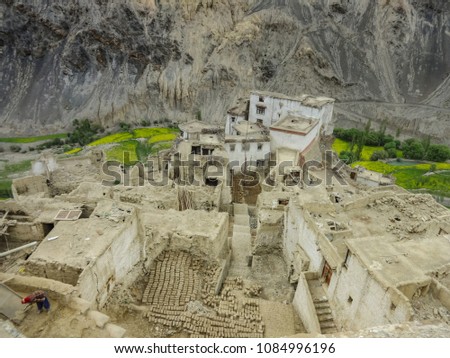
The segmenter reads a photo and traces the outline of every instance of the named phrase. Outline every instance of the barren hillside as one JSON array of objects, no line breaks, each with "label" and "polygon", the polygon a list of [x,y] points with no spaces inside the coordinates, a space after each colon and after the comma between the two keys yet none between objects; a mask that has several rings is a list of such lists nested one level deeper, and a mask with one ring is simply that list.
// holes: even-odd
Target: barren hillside
[{"label": "barren hillside", "polygon": [[450,135],[450,2],[437,0],[129,0],[118,1],[96,0],[3,0],[0,4],[0,129],[5,134],[66,131],[74,118],[86,117],[100,121],[106,126],[120,121],[137,122],[167,118],[176,121],[192,118],[200,112],[203,120],[221,122],[228,106],[251,89],[271,90],[291,94],[305,93],[337,97],[336,118],[344,125],[358,125],[369,117],[377,121],[389,119],[389,128],[393,131],[400,127],[403,135],[429,135],[448,144]]}]

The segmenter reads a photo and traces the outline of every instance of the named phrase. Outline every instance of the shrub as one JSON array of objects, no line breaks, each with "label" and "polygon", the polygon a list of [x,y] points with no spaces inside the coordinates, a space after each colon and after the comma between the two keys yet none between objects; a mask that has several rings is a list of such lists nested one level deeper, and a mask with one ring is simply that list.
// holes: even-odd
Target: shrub
[{"label": "shrub", "polygon": [[380,151],[375,151],[372,155],[370,159],[372,161],[376,161],[389,158],[389,153],[387,151],[383,150],[378,150]]},{"label": "shrub", "polygon": [[74,144],[78,144],[82,146],[86,145],[94,140],[97,133],[101,131],[102,127],[98,125],[91,123],[88,119],[80,120],[76,119],[73,121],[74,131],[71,133],[69,133],[69,141]]},{"label": "shrub", "polygon": [[121,130],[125,131],[129,131],[131,127],[130,124],[129,124],[125,122],[120,122],[119,125],[121,129]]},{"label": "shrub", "polygon": [[20,146],[16,145],[11,145],[10,148],[11,151],[14,152],[20,152],[21,148]]},{"label": "shrub", "polygon": [[63,144],[64,143],[60,138],[57,138],[53,139],[50,143],[51,146],[59,146]]},{"label": "shrub", "polygon": [[347,164],[350,164],[354,162],[356,158],[354,153],[350,151],[342,151],[339,156],[340,159]]},{"label": "shrub", "polygon": [[388,154],[388,158],[397,158],[397,150],[395,148],[391,148],[386,151]]},{"label": "shrub", "polygon": [[390,141],[392,142],[389,142],[384,145],[384,149],[387,150],[394,148],[394,149],[397,148],[397,145],[395,141]]}]

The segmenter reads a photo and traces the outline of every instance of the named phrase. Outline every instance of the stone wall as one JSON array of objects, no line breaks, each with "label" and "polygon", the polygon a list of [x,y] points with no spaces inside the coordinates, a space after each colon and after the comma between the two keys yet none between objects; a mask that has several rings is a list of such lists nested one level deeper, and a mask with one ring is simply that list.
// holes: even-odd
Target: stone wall
[{"label": "stone wall", "polygon": [[303,272],[299,277],[298,283],[294,298],[292,303],[295,310],[301,319],[303,324],[306,329],[308,333],[315,333],[320,334],[321,332],[319,321],[316,312],[312,297],[309,288],[308,283]]}]

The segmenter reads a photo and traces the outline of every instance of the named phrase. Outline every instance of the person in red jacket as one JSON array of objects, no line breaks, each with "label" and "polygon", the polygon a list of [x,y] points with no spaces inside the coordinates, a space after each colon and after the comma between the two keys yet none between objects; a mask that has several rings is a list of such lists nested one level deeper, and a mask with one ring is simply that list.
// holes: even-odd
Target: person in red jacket
[{"label": "person in red jacket", "polygon": [[30,304],[37,303],[38,313],[41,313],[44,309],[48,312],[50,308],[50,303],[46,292],[41,290],[39,290],[34,292],[28,296],[22,299],[22,304]]}]

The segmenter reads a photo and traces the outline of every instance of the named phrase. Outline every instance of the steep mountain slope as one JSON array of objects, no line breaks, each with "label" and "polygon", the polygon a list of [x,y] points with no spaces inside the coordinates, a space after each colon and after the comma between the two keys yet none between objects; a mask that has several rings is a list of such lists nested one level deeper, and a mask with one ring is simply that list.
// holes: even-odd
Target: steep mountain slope
[{"label": "steep mountain slope", "polygon": [[107,125],[120,121],[139,122],[144,119],[153,121],[165,118],[180,121],[191,118],[200,111],[204,120],[222,121],[227,107],[253,88],[296,94],[304,92],[335,97],[341,102],[337,106],[337,118],[344,124],[358,125],[369,117],[379,121],[389,117],[392,130],[399,125],[405,134],[429,134],[446,142],[450,136],[450,3],[437,0],[128,0],[120,1],[55,0],[3,0],[0,4],[0,123],[2,132],[50,131],[67,129],[74,118],[86,117],[98,120]]}]

